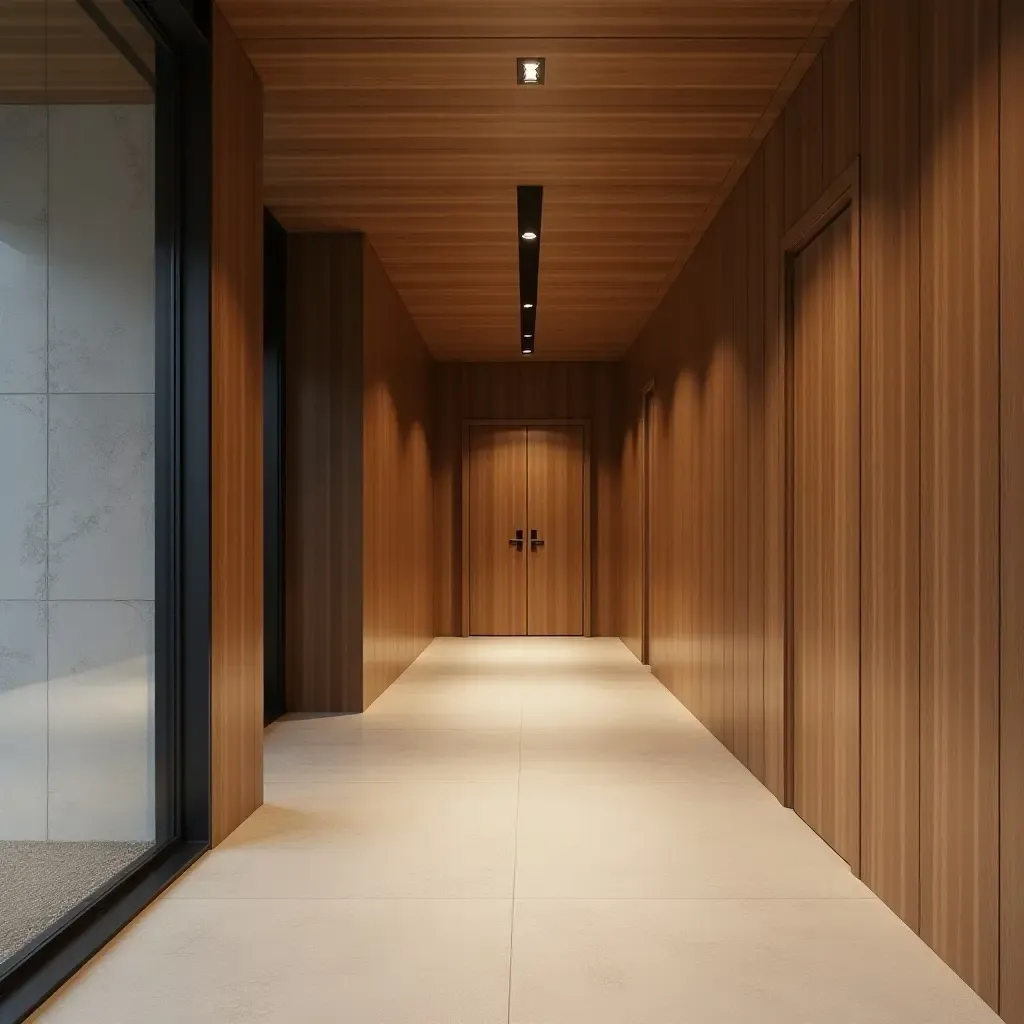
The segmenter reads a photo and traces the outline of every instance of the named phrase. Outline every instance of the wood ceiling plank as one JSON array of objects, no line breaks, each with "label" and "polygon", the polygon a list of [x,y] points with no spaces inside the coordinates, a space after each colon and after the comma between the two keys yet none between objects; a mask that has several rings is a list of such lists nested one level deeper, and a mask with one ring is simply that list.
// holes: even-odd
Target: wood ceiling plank
[{"label": "wood ceiling plank", "polygon": [[481,38],[522,37],[526,31],[539,36],[633,38],[697,37],[764,38],[810,35],[828,4],[821,0],[552,0],[373,0],[221,0],[220,5],[242,39],[324,37],[359,38]]},{"label": "wood ceiling plank", "polygon": [[[0,104],[153,104],[154,92],[75,0],[0,0]],[[101,12],[134,50],[138,58],[152,71],[155,67],[155,43],[129,9],[117,0],[93,0]]]},{"label": "wood ceiling plank", "polygon": [[[521,184],[545,185],[537,338],[538,358],[614,358],[628,347],[822,43],[822,21],[835,24],[847,0],[430,0],[219,0],[265,84],[265,194],[269,206],[288,230],[360,230],[366,232],[434,354],[440,358],[512,358],[518,356],[518,274],[515,187]],[[533,90],[515,84],[515,58],[534,54],[547,57],[546,84]]]}]

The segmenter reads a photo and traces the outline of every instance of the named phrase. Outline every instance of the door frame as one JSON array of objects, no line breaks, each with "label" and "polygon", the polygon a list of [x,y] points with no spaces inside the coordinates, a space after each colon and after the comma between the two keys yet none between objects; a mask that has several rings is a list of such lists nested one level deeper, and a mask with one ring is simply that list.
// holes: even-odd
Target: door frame
[{"label": "door frame", "polygon": [[[783,236],[780,284],[780,311],[783,340],[785,395],[784,567],[785,571],[784,594],[785,623],[784,638],[784,729],[783,743],[784,765],[784,806],[792,808],[795,802],[795,582],[794,576],[795,508],[795,476],[794,465],[795,421],[794,349],[795,339],[795,267],[798,256],[845,212],[850,210],[853,226],[852,238],[853,260],[859,278],[861,270],[860,158],[858,156],[833,182],[810,208]],[[858,342],[858,358],[862,361],[862,335],[860,310],[858,304],[856,331]],[[859,381],[858,408],[862,415],[863,373]],[[861,594],[861,622],[863,622],[863,587],[860,573],[857,581]],[[862,736],[857,740],[861,751],[858,785],[860,789],[862,766]],[[863,651],[861,646],[859,679],[862,683]],[[858,503],[862,502],[862,482],[858,489]],[[862,552],[863,521],[859,510]],[[859,872],[859,862],[850,866],[855,874]],[[863,844],[863,822],[859,844]]]},{"label": "door frame", "polygon": [[501,427],[520,428],[562,426],[581,427],[583,435],[584,515],[583,534],[584,556],[583,603],[583,637],[592,637],[591,584],[592,565],[594,556],[591,529],[591,521],[593,500],[591,464],[591,419],[569,418],[538,418],[520,419],[498,418],[464,418],[462,422],[462,446],[460,470],[461,482],[461,512],[460,531],[461,553],[461,584],[460,605],[461,635],[469,638],[469,517],[470,499],[469,476],[469,448],[470,430],[474,427]]}]

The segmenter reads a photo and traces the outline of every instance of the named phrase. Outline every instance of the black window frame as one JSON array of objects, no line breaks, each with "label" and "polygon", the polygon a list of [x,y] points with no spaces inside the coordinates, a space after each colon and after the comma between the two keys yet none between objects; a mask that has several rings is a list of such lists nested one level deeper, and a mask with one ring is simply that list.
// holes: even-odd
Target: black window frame
[{"label": "black window frame", "polygon": [[0,1024],[22,1022],[156,897],[209,847],[211,830],[210,682],[211,540],[210,505],[210,262],[211,258],[212,88],[209,5],[199,0],[124,0],[151,31],[157,46],[156,129],[156,527],[155,646],[156,688],[155,781],[156,841],[153,848],[10,959],[0,975]]}]

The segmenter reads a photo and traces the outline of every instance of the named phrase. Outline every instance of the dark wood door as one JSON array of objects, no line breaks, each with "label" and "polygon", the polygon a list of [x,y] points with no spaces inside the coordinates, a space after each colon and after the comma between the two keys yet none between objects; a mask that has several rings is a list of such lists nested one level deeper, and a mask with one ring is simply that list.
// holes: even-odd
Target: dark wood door
[{"label": "dark wood door", "polygon": [[793,792],[796,812],[855,869],[859,866],[860,674],[860,499],[859,330],[853,215],[848,209],[796,256],[793,269],[792,541],[793,547],[792,612]]},{"label": "dark wood door", "polygon": [[585,495],[585,451],[583,427],[578,425],[531,426],[528,431],[528,514],[530,534],[528,568],[528,633],[537,636],[578,636],[584,634],[584,572],[586,552]]},{"label": "dark wood door", "polygon": [[[472,426],[469,431],[467,472],[468,476],[468,577],[469,631],[470,635],[524,635],[527,631],[527,434],[524,428],[496,426]],[[521,532],[521,543],[515,543],[517,531]]]}]

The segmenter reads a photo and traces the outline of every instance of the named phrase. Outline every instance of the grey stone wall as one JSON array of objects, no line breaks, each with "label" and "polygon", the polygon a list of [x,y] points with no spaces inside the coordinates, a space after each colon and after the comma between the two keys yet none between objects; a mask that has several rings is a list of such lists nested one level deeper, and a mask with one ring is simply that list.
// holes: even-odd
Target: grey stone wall
[{"label": "grey stone wall", "polygon": [[153,107],[9,106],[0,108],[0,838],[62,840],[149,839],[153,836],[154,291]]}]

